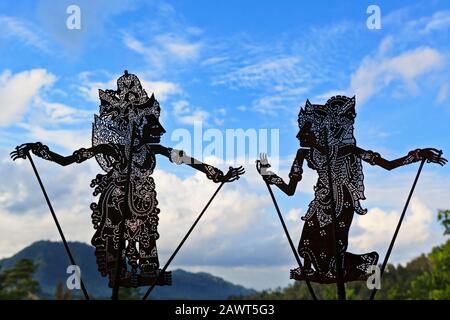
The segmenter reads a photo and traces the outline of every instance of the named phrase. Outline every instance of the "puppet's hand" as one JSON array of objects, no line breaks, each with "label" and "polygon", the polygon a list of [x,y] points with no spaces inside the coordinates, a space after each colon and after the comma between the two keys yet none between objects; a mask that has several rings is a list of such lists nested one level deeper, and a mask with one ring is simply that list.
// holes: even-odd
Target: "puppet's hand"
[{"label": "puppet's hand", "polygon": [[15,151],[11,152],[10,155],[12,159],[14,161],[20,158],[25,159],[26,159],[27,154],[32,150],[35,149],[37,149],[39,145],[39,143],[25,143],[15,148]]},{"label": "puppet's hand", "polygon": [[279,185],[283,183],[283,180],[277,175],[273,172],[267,169],[271,167],[271,166],[268,161],[267,156],[266,154],[262,153],[260,155],[260,159],[256,161],[256,163],[257,169],[260,174],[265,182],[272,185],[275,184],[275,185]]},{"label": "puppet's hand", "polygon": [[226,183],[227,182],[231,182],[239,179],[241,175],[242,175],[245,173],[245,169],[241,166],[236,168],[230,167],[228,172],[224,176],[220,178],[218,182],[222,182]]},{"label": "puppet's hand", "polygon": [[264,178],[267,176],[275,175],[273,172],[268,170],[271,166],[265,153],[260,153],[260,158],[261,159],[257,160],[257,169],[261,176]]},{"label": "puppet's hand", "polygon": [[419,155],[421,159],[426,159],[427,161],[428,162],[440,164],[442,166],[447,163],[447,159],[446,159],[440,156],[442,156],[442,151],[434,148],[427,148],[423,149],[419,149]]}]

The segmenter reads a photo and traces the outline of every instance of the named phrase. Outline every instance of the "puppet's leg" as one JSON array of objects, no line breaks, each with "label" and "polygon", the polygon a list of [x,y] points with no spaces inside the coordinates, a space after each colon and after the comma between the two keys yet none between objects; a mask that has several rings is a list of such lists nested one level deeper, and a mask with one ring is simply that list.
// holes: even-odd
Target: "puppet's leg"
[{"label": "puppet's leg", "polygon": [[[144,224],[144,230],[148,231],[141,234],[146,235],[140,238],[139,247],[139,265],[141,270],[140,285],[152,285],[155,277],[158,277],[157,285],[171,285],[172,281],[171,271],[163,272],[165,273],[160,276],[158,253],[156,243],[156,241],[159,236],[157,232],[156,219],[148,219]],[[147,232],[151,229],[151,233]]]},{"label": "puppet's leg", "polygon": [[326,264],[322,264],[320,253],[324,250],[323,245],[326,244],[322,242],[320,231],[321,230],[319,222],[317,218],[317,210],[310,208],[310,210],[314,210],[314,213],[308,212],[307,216],[309,217],[305,222],[298,248],[299,255],[304,258],[304,265],[302,269],[291,270],[291,277],[300,280],[308,278],[312,281],[317,281],[317,275],[321,273]]},{"label": "puppet's leg", "polygon": [[91,215],[95,230],[96,230],[91,240],[91,244],[95,247],[95,253],[98,269],[102,276],[111,275],[115,269],[115,264],[117,257],[118,243],[118,238],[116,235],[120,221],[118,220],[121,216],[119,211],[114,206],[110,205],[111,201],[111,195],[115,188],[109,188],[101,194],[98,204],[93,202],[91,205],[92,215]]},{"label": "puppet's leg", "polygon": [[359,255],[348,252],[346,252],[348,245],[348,240],[349,232],[354,214],[354,208],[351,204],[351,197],[346,191],[344,201],[344,207],[338,219],[337,234],[337,238],[340,242],[344,253],[344,260],[343,258],[344,267],[345,281],[365,280],[368,276],[366,274],[370,265],[378,263],[378,254],[374,252]]},{"label": "puppet's leg", "polygon": [[[353,216],[353,212],[352,208],[348,208],[342,211],[337,220],[338,225],[335,232],[334,226],[331,219],[331,211],[322,206],[316,206],[312,204],[309,209],[315,209],[313,213],[306,214],[309,218],[305,221],[299,246],[299,253],[305,260],[305,267],[308,261],[315,269],[315,273],[312,275],[312,268],[303,270],[303,277],[310,277],[311,281],[323,283],[332,283],[336,281],[335,251],[336,247],[334,240],[338,242],[339,253],[344,259],[344,254],[347,247],[348,239],[348,230]],[[333,240],[333,231],[337,237]]]}]

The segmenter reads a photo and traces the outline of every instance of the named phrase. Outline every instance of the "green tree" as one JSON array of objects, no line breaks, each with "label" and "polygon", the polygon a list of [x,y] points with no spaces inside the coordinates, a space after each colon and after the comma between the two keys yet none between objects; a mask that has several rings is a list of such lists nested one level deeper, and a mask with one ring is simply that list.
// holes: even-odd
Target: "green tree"
[{"label": "green tree", "polygon": [[31,260],[27,259],[18,260],[13,267],[6,269],[0,273],[0,299],[13,299],[17,300],[22,299],[33,299],[38,297],[36,295],[39,291],[39,283],[33,279],[33,275],[37,268]]},{"label": "green tree", "polygon": [[[428,255],[428,259],[430,268],[422,274],[417,277],[414,281],[412,281],[410,293],[413,298],[422,299],[431,299],[435,300],[450,299],[450,239],[446,243],[440,246],[433,248],[432,252]],[[440,221],[445,230],[443,235],[450,235],[450,210],[439,210],[438,215],[438,221]]]},{"label": "green tree", "polygon": [[428,256],[430,266],[430,270],[425,272],[412,281],[410,293],[412,298],[419,299],[434,299],[432,300],[450,299],[450,239],[445,244],[434,248]]},{"label": "green tree", "polygon": [[438,215],[438,222],[439,220],[445,229],[444,234],[445,235],[450,235],[450,210],[439,210]]},{"label": "green tree", "polygon": [[142,297],[137,288],[129,288],[121,287],[119,291],[119,299],[122,300],[140,300]]}]

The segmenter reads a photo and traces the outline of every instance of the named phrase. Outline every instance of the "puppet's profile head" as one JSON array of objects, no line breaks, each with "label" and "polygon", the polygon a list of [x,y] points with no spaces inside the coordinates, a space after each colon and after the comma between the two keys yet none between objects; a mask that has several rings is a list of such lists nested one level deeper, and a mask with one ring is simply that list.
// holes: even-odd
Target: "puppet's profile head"
[{"label": "puppet's profile head", "polygon": [[[345,96],[334,96],[327,101],[325,105],[312,105],[308,99],[304,108],[301,108],[298,116],[299,132],[297,136],[302,147],[312,147],[314,144],[325,145],[325,139],[326,137],[330,146],[349,144],[354,144],[355,140],[353,134],[353,125],[356,114],[355,109],[355,97],[350,98]],[[325,137],[325,132],[328,135]]]}]

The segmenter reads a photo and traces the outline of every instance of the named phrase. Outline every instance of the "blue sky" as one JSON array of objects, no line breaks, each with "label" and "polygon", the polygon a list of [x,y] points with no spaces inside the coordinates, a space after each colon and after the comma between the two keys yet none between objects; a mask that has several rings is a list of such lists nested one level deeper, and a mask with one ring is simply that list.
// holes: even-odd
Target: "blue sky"
[{"label": "blue sky", "polygon": [[[115,80],[126,69],[140,77],[147,92],[154,92],[161,103],[163,124],[168,132],[161,142],[174,146],[171,135],[177,128],[192,131],[193,120],[201,120],[205,129],[278,129],[280,133],[279,155],[271,155],[280,162],[279,171],[285,178],[298,146],[295,136],[297,112],[308,97],[314,103],[323,103],[334,94],[356,95],[357,107],[356,137],[360,147],[375,150],[390,159],[402,156],[412,149],[431,146],[449,151],[450,107],[450,7],[448,1],[318,1],[301,3],[295,1],[57,1],[0,2],[0,148],[2,181],[11,183],[0,185],[0,231],[7,236],[0,240],[0,256],[7,256],[40,238],[58,239],[27,163],[10,163],[8,153],[16,144],[41,140],[54,150],[67,154],[78,148],[89,146],[93,114],[98,112],[97,89],[115,89]],[[212,272],[227,279],[260,289],[289,284],[288,269],[295,265],[265,190],[253,170],[253,158],[243,164],[247,167],[247,177],[223,190],[221,205],[217,203],[175,262],[176,266]],[[353,251],[378,250],[383,257],[395,223],[418,167],[413,165],[390,172],[365,165],[366,202],[369,214],[355,220],[350,241]],[[175,167],[162,159],[155,177],[162,210],[160,252],[163,262],[215,187],[187,168]],[[449,207],[450,168],[427,165],[418,187],[392,261],[405,262],[444,240],[436,221],[436,209]],[[88,242],[91,234],[88,205],[93,200],[88,183],[99,169],[94,161],[71,168],[62,168],[40,161],[39,165],[69,238]],[[298,241],[302,224],[300,220],[313,196],[314,172],[307,172],[296,196],[288,198],[277,192],[282,209],[289,222],[294,241]],[[81,30],[66,29],[67,6],[75,3],[81,8]],[[372,4],[380,6],[382,29],[368,30],[366,8]],[[203,159],[212,161],[225,170],[227,165],[217,159]]]}]

